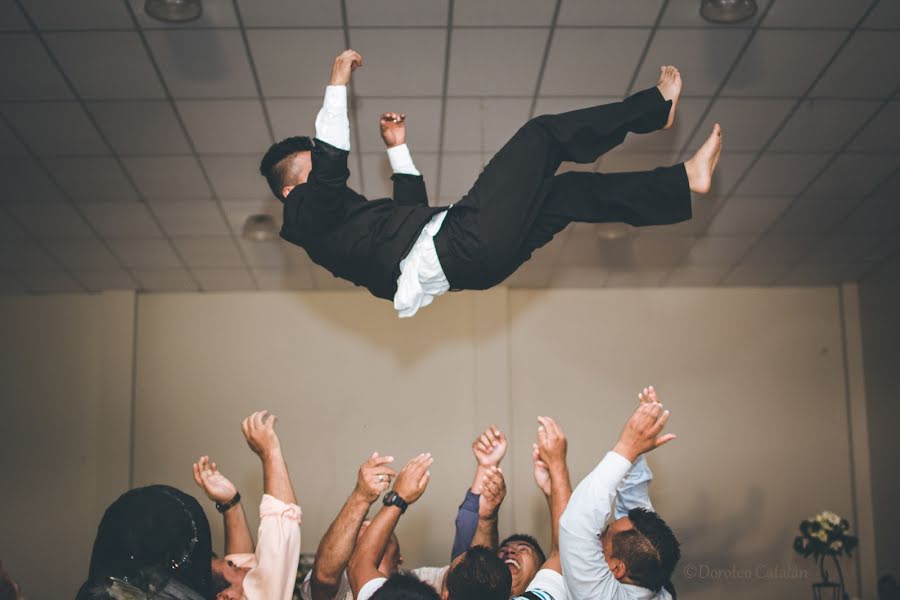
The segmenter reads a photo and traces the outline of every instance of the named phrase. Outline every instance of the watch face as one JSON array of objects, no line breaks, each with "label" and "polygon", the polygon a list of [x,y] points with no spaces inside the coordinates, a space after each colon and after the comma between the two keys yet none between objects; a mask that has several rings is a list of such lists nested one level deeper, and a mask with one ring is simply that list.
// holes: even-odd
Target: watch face
[{"label": "watch face", "polygon": [[383,502],[386,505],[394,505],[398,496],[395,491],[391,491],[384,495]]}]

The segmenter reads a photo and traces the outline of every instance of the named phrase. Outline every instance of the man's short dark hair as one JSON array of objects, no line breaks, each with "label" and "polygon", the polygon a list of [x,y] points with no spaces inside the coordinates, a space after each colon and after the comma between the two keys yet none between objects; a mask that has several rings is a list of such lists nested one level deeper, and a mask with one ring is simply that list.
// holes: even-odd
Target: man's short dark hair
[{"label": "man's short dark hair", "polygon": [[526,543],[533,547],[538,559],[538,564],[541,565],[547,560],[544,552],[536,539],[531,535],[518,533],[509,536],[501,542],[498,548],[513,542],[521,542]]},{"label": "man's short dark hair", "polygon": [[260,173],[265,177],[272,192],[278,199],[285,200],[281,191],[286,184],[285,179],[287,165],[285,159],[299,152],[310,151],[314,148],[310,137],[300,136],[293,136],[285,139],[272,145],[265,154],[260,164]]},{"label": "man's short dark hair", "polygon": [[380,588],[371,596],[372,600],[439,600],[440,597],[433,587],[423,582],[416,577],[408,574],[396,573],[389,577],[382,587]]},{"label": "man's short dark hair", "polygon": [[460,561],[451,567],[447,575],[447,586],[450,600],[508,600],[511,594],[512,579],[508,566],[497,556],[496,552],[484,546],[476,546],[468,549]]},{"label": "man's short dark hair", "polygon": [[612,554],[625,563],[628,577],[637,584],[658,593],[670,580],[680,556],[680,545],[671,529],[657,513],[643,508],[636,508],[629,511],[628,517],[634,525],[633,529],[617,533],[612,540]]}]

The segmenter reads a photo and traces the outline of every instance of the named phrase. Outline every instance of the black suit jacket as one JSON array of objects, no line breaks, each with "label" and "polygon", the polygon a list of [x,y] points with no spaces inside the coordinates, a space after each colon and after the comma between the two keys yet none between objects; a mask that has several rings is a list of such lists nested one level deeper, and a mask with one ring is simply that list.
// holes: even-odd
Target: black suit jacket
[{"label": "black suit jacket", "polygon": [[401,174],[393,174],[394,198],[368,200],[347,186],[349,175],[347,160],[349,153],[316,139],[312,154],[312,170],[306,184],[296,186],[284,201],[281,238],[304,248],[312,260],[336,276],[366,288],[376,297],[393,300],[400,271],[399,264],[415,242],[420,232],[434,214],[445,209],[429,207],[423,177]]}]

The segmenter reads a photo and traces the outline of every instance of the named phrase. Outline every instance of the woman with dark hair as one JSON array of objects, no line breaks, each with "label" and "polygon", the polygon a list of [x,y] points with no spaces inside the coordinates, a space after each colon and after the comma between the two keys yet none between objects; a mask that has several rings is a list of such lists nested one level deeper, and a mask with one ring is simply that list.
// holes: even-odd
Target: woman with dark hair
[{"label": "woman with dark hair", "polygon": [[211,539],[208,521],[200,505],[193,497],[171,486],[153,485],[128,491],[117,499],[106,511],[99,525],[93,548],[88,578],[79,591],[77,600],[98,599],[136,599],[207,600],[212,598],[211,583]]}]

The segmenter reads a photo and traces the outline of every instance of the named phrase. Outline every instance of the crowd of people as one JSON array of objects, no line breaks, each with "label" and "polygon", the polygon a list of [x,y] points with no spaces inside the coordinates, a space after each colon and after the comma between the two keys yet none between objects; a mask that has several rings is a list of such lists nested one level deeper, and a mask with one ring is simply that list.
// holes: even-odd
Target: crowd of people
[{"label": "crowd of people", "polygon": [[[499,540],[498,515],[508,490],[501,464],[508,447],[506,435],[495,426],[489,427],[471,444],[476,463],[474,478],[457,513],[450,564],[404,571],[400,543],[394,531],[402,516],[427,493],[433,457],[427,453],[415,456],[398,471],[391,466],[395,458],[374,453],[359,467],[355,486],[317,546],[313,567],[299,589],[303,600],[465,600],[669,599],[676,595],[670,579],[681,554],[675,534],[654,511],[647,491],[652,475],[643,455],[676,437],[662,432],[669,416],[651,386],[639,393],[639,402],[613,447],[573,491],[567,464],[567,439],[560,425],[550,417],[540,416],[532,454],[535,482],[547,500],[553,528],[548,554],[531,533],[518,533]],[[275,425],[278,418],[261,410],[244,419],[241,427],[248,446],[261,459],[264,487],[255,545],[239,491],[209,456],[201,456],[193,465],[194,480],[222,516],[225,534],[223,555],[213,553],[209,524],[199,501],[181,490],[159,484],[127,491],[107,509],[98,527],[87,578],[78,593],[77,600],[112,600],[152,598],[180,600],[290,600],[294,591],[301,546],[301,514]],[[382,503],[370,521],[366,518],[380,497]]]}]

